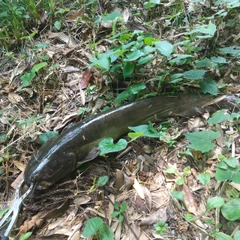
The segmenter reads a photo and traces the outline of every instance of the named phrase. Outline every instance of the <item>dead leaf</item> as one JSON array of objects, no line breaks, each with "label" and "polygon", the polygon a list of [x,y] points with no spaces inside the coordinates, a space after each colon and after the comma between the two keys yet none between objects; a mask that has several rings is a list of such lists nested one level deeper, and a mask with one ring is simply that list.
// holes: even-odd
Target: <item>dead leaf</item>
[{"label": "dead leaf", "polygon": [[184,201],[185,206],[187,210],[195,215],[197,215],[197,204],[194,197],[189,188],[186,184],[183,184]]},{"label": "dead leaf", "polygon": [[18,94],[13,92],[9,92],[8,97],[9,101],[14,104],[17,103],[24,101],[23,100],[23,98],[19,95]]},{"label": "dead leaf", "polygon": [[74,21],[76,21],[80,15],[82,15],[84,8],[84,7],[80,8],[79,10],[75,11],[72,10],[68,13],[66,17],[67,17],[67,20]]},{"label": "dead leaf", "polygon": [[153,212],[148,216],[144,218],[141,220],[140,225],[151,225],[159,221],[160,220],[162,220],[166,222],[167,220],[166,207],[162,209],[158,209],[157,211]]},{"label": "dead leaf", "polygon": [[94,68],[90,67],[86,69],[82,75],[82,78],[79,84],[76,89],[79,90],[79,89],[83,89],[87,88],[88,85],[91,77],[93,74],[93,69]]},{"label": "dead leaf", "polygon": [[69,47],[76,47],[78,45],[76,41],[70,36],[67,36],[65,33],[61,32],[53,33],[55,32],[49,32],[49,38],[58,38],[62,41],[66,43]]},{"label": "dead leaf", "polygon": [[144,194],[143,188],[142,187],[136,179],[135,177],[133,187],[134,187],[137,192],[137,194],[141,197],[139,198],[145,199]]}]

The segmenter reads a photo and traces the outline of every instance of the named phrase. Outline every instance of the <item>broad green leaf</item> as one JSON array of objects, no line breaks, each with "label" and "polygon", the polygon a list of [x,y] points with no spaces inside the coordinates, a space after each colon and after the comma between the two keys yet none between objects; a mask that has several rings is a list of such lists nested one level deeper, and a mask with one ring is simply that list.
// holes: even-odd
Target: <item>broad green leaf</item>
[{"label": "broad green leaf", "polygon": [[216,25],[212,23],[208,23],[210,24],[206,27],[203,27],[199,28],[199,32],[210,35],[210,36],[214,36],[214,35],[216,31]]},{"label": "broad green leaf", "polygon": [[155,56],[145,56],[141,57],[138,61],[138,65],[141,65],[153,60],[154,58],[155,60]]},{"label": "broad green leaf", "polygon": [[135,132],[142,132],[144,133],[143,136],[154,138],[159,138],[160,136],[160,134],[155,130],[154,132],[150,127],[149,129],[149,125],[138,125],[140,126],[132,127],[127,127],[131,130]]},{"label": "broad green leaf", "polygon": [[99,217],[95,217],[88,219],[86,223],[86,225],[83,231],[83,236],[85,237],[89,237],[96,234],[103,226],[103,220]]},{"label": "broad green leaf", "polygon": [[218,208],[222,207],[224,203],[224,199],[221,197],[215,196],[217,197],[213,197],[207,200],[206,209],[208,211],[214,208]]},{"label": "broad green leaf", "polygon": [[215,176],[216,180],[220,181],[224,181],[232,179],[232,171],[228,169],[225,169],[217,168],[215,174]]},{"label": "broad green leaf", "polygon": [[128,132],[128,137],[132,138],[131,139],[131,141],[133,141],[142,136],[143,136],[144,133],[142,132],[130,132],[129,134]]},{"label": "broad green leaf", "polygon": [[174,190],[171,192],[171,196],[176,199],[183,201],[184,201],[184,196],[183,192],[178,191]]},{"label": "broad green leaf", "polygon": [[130,94],[138,94],[140,91],[145,89],[146,87],[146,85],[141,83],[135,83],[137,84],[130,85],[127,90],[129,93]]},{"label": "broad green leaf", "polygon": [[166,170],[164,171],[167,173],[171,174],[175,174],[177,171],[176,167],[174,166],[168,166]]},{"label": "broad green leaf", "polygon": [[219,64],[227,63],[226,58],[218,56],[219,57],[213,57],[215,56],[211,57],[211,61],[215,63],[221,63]]},{"label": "broad green leaf", "polygon": [[214,235],[217,240],[233,240],[233,238],[226,234],[222,232],[216,232]]},{"label": "broad green leaf", "polygon": [[108,183],[109,177],[107,176],[103,176],[99,177],[99,178],[96,185],[98,186],[96,187],[100,187],[106,185],[107,181]]},{"label": "broad green leaf", "polygon": [[105,57],[101,57],[100,59],[94,58],[90,59],[91,62],[96,65],[102,68],[103,68],[108,71],[110,68],[110,62],[109,58]]},{"label": "broad green leaf", "polygon": [[185,72],[184,71],[183,77],[184,75],[184,78],[192,80],[198,80],[203,78],[205,73],[208,71],[204,70],[190,70]]},{"label": "broad green leaf", "polygon": [[54,25],[58,31],[61,29],[61,21],[56,21],[55,20]]},{"label": "broad green leaf", "polygon": [[229,114],[224,110],[220,110],[216,112],[210,117],[212,118],[209,118],[207,122],[210,124],[216,124],[220,123],[224,121],[229,121],[231,118],[230,114]]},{"label": "broad green leaf", "polygon": [[102,21],[106,21],[115,20],[117,18],[122,17],[122,14],[118,12],[115,11],[111,13],[106,15],[107,16],[102,16]]},{"label": "broad green leaf", "polygon": [[214,149],[214,144],[211,142],[221,136],[220,135],[220,134],[221,133],[212,131],[205,130],[200,132],[189,133],[185,134],[191,145],[190,144],[190,148],[194,149],[203,153],[208,152]]},{"label": "broad green leaf", "polygon": [[134,64],[130,63],[131,62],[128,62],[124,63],[123,69],[123,73],[124,79],[132,74],[134,69]]},{"label": "broad green leaf", "polygon": [[229,54],[235,57],[240,55],[240,47],[227,47],[225,48],[220,48],[219,50],[224,53],[227,54]]},{"label": "broad green leaf", "polygon": [[225,203],[224,204],[221,208],[221,212],[224,217],[228,220],[230,221],[234,221],[240,219],[240,199],[231,199],[231,200]]},{"label": "broad green leaf", "polygon": [[114,240],[114,235],[113,231],[108,225],[104,224],[103,224],[102,228],[100,230],[100,239],[103,240]]},{"label": "broad green leaf", "polygon": [[196,221],[196,216],[195,218],[192,214],[188,213],[184,216],[184,219],[189,222],[193,222]]},{"label": "broad green leaf", "polygon": [[48,43],[38,43],[40,44],[36,44],[34,45],[38,48],[36,49],[40,49],[45,48],[50,46],[50,44]]},{"label": "broad green leaf", "polygon": [[142,90],[146,88],[145,84],[139,83],[131,85],[126,89],[126,90],[119,94],[115,100],[116,103],[120,103],[128,98],[133,95],[137,94]]},{"label": "broad green leaf", "polygon": [[185,63],[188,58],[193,58],[193,56],[191,55],[190,55],[183,54],[179,55],[176,57],[170,60],[169,63],[174,64],[172,63],[176,63],[180,65]]},{"label": "broad green leaf", "polygon": [[163,55],[167,57],[171,57],[170,56],[173,51],[173,45],[170,43],[166,41],[158,41],[160,42],[155,42],[155,45],[158,51]]},{"label": "broad green leaf", "polygon": [[35,72],[35,73],[39,71],[41,69],[47,65],[47,62],[41,62],[41,63],[34,65],[31,71],[31,72]]},{"label": "broad green leaf", "polygon": [[20,240],[27,240],[32,234],[32,232],[28,232],[26,233],[25,233],[22,235],[21,236],[19,239]]},{"label": "broad green leaf", "polygon": [[114,152],[118,152],[126,148],[127,146],[127,141],[124,139],[120,139],[115,145],[113,142],[113,138],[106,138],[101,141],[100,141],[98,146],[100,150],[100,155],[104,155],[108,153]]},{"label": "broad green leaf", "polygon": [[235,183],[240,184],[240,173],[238,169],[238,172],[233,172],[231,180]]},{"label": "broad green leaf", "polygon": [[201,183],[205,185],[207,185],[210,181],[211,177],[209,173],[207,171],[206,173],[202,173],[198,175],[198,178]]},{"label": "broad green leaf", "polygon": [[205,58],[201,60],[197,60],[196,62],[196,66],[200,68],[208,67],[212,67],[213,65],[212,61],[208,58]]},{"label": "broad green leaf", "polygon": [[127,54],[126,55],[127,59],[124,60],[126,61],[132,61],[136,60],[141,57],[145,55],[141,50],[140,50],[137,49],[133,51]]},{"label": "broad green leaf", "polygon": [[216,82],[210,78],[208,78],[204,80],[200,80],[199,83],[200,86],[203,93],[210,93],[211,95],[215,95],[215,96],[217,95],[219,91],[218,90],[218,86]]},{"label": "broad green leaf", "polygon": [[233,239],[235,240],[239,240],[240,238],[240,230],[238,230],[234,235]]},{"label": "broad green leaf", "polygon": [[143,52],[146,54],[148,54],[155,51],[157,49],[155,48],[150,46],[146,46],[143,48]]},{"label": "broad green leaf", "polygon": [[50,131],[39,135],[39,140],[42,145],[47,142],[50,138],[55,137],[59,135],[58,133],[53,131]]},{"label": "broad green leaf", "polygon": [[154,43],[155,39],[156,38],[150,37],[145,37],[144,40],[145,45],[150,46]]},{"label": "broad green leaf", "polygon": [[179,185],[183,185],[185,181],[185,179],[180,177],[176,179],[176,184]]},{"label": "broad green leaf", "polygon": [[27,87],[31,85],[31,83],[32,79],[36,76],[35,72],[31,72],[33,71],[26,73],[19,78],[22,80],[21,88]]}]

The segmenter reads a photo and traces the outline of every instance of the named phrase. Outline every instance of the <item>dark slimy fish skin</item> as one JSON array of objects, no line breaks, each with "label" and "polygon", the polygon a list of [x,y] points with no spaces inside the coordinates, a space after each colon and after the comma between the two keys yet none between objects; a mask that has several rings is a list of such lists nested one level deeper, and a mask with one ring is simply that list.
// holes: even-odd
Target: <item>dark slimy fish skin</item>
[{"label": "dark slimy fish skin", "polygon": [[43,188],[49,187],[74,170],[78,166],[85,162],[89,161],[93,159],[88,157],[90,152],[97,147],[99,142],[104,138],[109,137],[116,139],[122,135],[128,133],[128,126],[136,126],[150,121],[155,122],[163,121],[170,117],[180,116],[185,117],[195,116],[208,111],[213,112],[220,109],[232,109],[236,98],[234,95],[220,96],[221,100],[216,102],[216,97],[209,95],[200,95],[197,93],[189,93],[170,96],[163,95],[141,100],[106,111],[85,119],[84,121],[78,123],[64,131],[57,137],[52,138],[41,147],[36,154],[34,154],[28,163],[24,175],[24,180],[27,185],[34,183]]}]

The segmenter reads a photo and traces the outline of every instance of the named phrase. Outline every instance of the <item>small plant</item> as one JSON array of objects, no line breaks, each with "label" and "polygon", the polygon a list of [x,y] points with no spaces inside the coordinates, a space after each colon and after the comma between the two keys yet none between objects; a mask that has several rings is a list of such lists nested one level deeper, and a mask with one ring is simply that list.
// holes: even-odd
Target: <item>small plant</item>
[{"label": "small plant", "polygon": [[126,201],[123,201],[121,207],[119,203],[120,202],[115,202],[114,204],[114,208],[116,211],[115,210],[112,214],[111,212],[111,217],[116,218],[117,218],[119,222],[123,222],[124,218],[123,214],[126,210],[127,206]]},{"label": "small plant", "polygon": [[108,183],[109,177],[107,176],[101,176],[101,178],[100,176],[98,180],[96,183],[96,178],[95,176],[93,184],[89,191],[89,193],[94,192],[98,187],[102,187],[102,186],[106,185],[107,181]]},{"label": "small plant", "polygon": [[94,236],[98,238],[96,239],[101,239],[114,240],[114,234],[111,228],[103,222],[103,220],[99,217],[94,217],[86,221],[86,226],[84,227],[83,234],[84,237],[89,237]]},{"label": "small plant", "polygon": [[154,223],[154,227],[155,229],[157,234],[161,234],[161,235],[165,234],[167,230],[168,224],[166,223],[162,220],[160,220],[160,221],[155,224]]},{"label": "small plant", "polygon": [[188,166],[183,169],[183,173],[179,173],[176,168],[177,167],[171,166],[169,166],[165,171],[167,172],[165,173],[173,174],[179,176],[176,180],[176,184],[181,185],[183,185],[186,181],[186,177],[190,174],[191,170],[190,166]]}]

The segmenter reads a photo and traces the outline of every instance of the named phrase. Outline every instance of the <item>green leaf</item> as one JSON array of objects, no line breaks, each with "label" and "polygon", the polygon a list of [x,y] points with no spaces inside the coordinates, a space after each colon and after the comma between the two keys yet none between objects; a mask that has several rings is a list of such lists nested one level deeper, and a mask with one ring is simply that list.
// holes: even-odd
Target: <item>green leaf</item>
[{"label": "green leaf", "polygon": [[222,207],[224,203],[224,199],[221,197],[215,196],[217,197],[213,197],[207,200],[206,209],[208,211],[214,208],[218,208]]},{"label": "green leaf", "polygon": [[138,61],[138,65],[141,65],[151,61],[151,60],[155,59],[155,56],[145,56],[141,57]]},{"label": "green leaf", "polygon": [[198,31],[204,34],[209,35],[212,37],[213,37],[216,31],[216,25],[212,23],[209,23],[207,27],[202,27],[198,29]]},{"label": "green leaf", "polygon": [[226,113],[226,111],[224,110],[220,110],[216,112],[211,116],[213,117],[209,118],[207,122],[210,124],[216,124],[220,123],[224,121],[229,121],[231,118],[230,114]]},{"label": "green leaf", "polygon": [[124,79],[132,74],[134,69],[134,64],[130,63],[131,62],[128,62],[124,63],[123,69],[123,73]]},{"label": "green leaf", "polygon": [[215,63],[223,64],[227,63],[226,58],[218,56],[218,57],[213,56],[212,58],[211,56],[211,61]]},{"label": "green leaf", "polygon": [[132,61],[136,60],[141,57],[145,55],[141,50],[136,49],[136,50],[131,52],[127,54],[126,55],[127,59],[124,60],[126,61]]},{"label": "green leaf", "polygon": [[41,63],[34,65],[31,71],[31,72],[35,72],[36,73],[41,69],[46,66],[47,66],[47,62],[41,62]]},{"label": "green leaf", "polygon": [[185,72],[184,71],[184,75],[183,73],[184,78],[192,80],[197,80],[202,79],[204,75],[207,71],[205,70],[190,70]]},{"label": "green leaf", "polygon": [[168,166],[166,170],[164,171],[167,173],[171,174],[175,174],[177,171],[176,167],[174,166]]},{"label": "green leaf", "polygon": [[240,47],[233,46],[235,47],[231,47],[221,48],[219,49],[220,51],[226,54],[229,54],[235,57],[240,55]]},{"label": "green leaf", "polygon": [[184,219],[189,222],[193,222],[196,221],[196,216],[195,218],[192,214],[188,213],[184,216]]},{"label": "green leaf", "polygon": [[142,132],[144,133],[143,136],[154,138],[159,138],[160,136],[158,132],[157,131],[150,128],[149,125],[138,125],[140,126],[132,127],[127,127],[131,130],[135,132]]},{"label": "green leaf", "polygon": [[128,98],[133,95],[137,94],[142,90],[146,88],[146,85],[141,83],[137,83],[137,84],[130,85],[126,90],[119,94],[115,100],[116,103],[120,103]]},{"label": "green leaf", "polygon": [[220,181],[224,181],[229,180],[232,178],[232,171],[228,169],[226,170],[227,169],[223,169],[217,168],[215,174],[215,176],[216,180]]},{"label": "green leaf", "polygon": [[233,199],[225,203],[224,204],[221,208],[221,212],[224,217],[228,220],[230,221],[234,221],[240,219],[240,199]]},{"label": "green leaf", "polygon": [[101,57],[100,59],[94,58],[90,59],[91,62],[96,65],[108,71],[109,71],[110,67],[110,62],[109,58],[105,57]]},{"label": "green leaf", "polygon": [[108,183],[109,177],[107,176],[103,176],[99,177],[99,178],[97,182],[96,186],[99,187],[106,185],[107,181]]},{"label": "green leaf", "polygon": [[101,156],[106,154],[109,153],[114,152],[118,152],[126,148],[127,146],[127,141],[124,139],[120,139],[115,145],[113,142],[113,138],[106,138],[101,141],[100,141],[98,146],[100,150],[100,154]]},{"label": "green leaf", "polygon": [[55,28],[59,31],[61,28],[61,21],[55,21],[54,24]]},{"label": "green leaf", "polygon": [[190,144],[190,148],[194,149],[203,153],[208,152],[214,149],[214,144],[211,142],[221,136],[220,135],[220,134],[221,133],[212,131],[205,130],[200,132],[189,133],[185,134],[191,145]]},{"label": "green leaf", "polygon": [[128,137],[132,138],[131,139],[131,141],[133,141],[142,136],[143,136],[144,133],[142,132],[130,132],[129,134],[128,132]]},{"label": "green leaf", "polygon": [[239,240],[240,238],[240,230],[238,230],[234,235],[233,239],[235,240]]},{"label": "green leaf", "polygon": [[112,218],[116,218],[119,214],[120,213],[115,211],[110,214],[110,215]]},{"label": "green leaf", "polygon": [[59,135],[58,133],[53,131],[48,131],[50,132],[44,133],[39,135],[39,140],[41,144],[42,145],[47,142],[50,138],[55,137]]},{"label": "green leaf", "polygon": [[103,226],[103,220],[99,217],[93,217],[95,218],[88,219],[86,223],[86,225],[83,231],[83,236],[85,237],[89,237],[96,234]]},{"label": "green leaf", "polygon": [[174,190],[171,192],[171,195],[172,197],[182,201],[184,202],[184,196],[183,192],[178,191]]},{"label": "green leaf", "polygon": [[233,240],[233,238],[226,234],[221,232],[216,232],[214,235],[217,240]]},{"label": "green leaf", "polygon": [[102,21],[106,21],[115,20],[117,18],[122,17],[122,14],[118,12],[115,11],[105,16],[102,16]]},{"label": "green leaf", "polygon": [[170,43],[166,41],[157,41],[159,42],[155,42],[155,46],[159,52],[163,55],[167,57],[171,57],[170,56],[173,51],[173,45]]},{"label": "green leaf", "polygon": [[176,179],[176,184],[179,185],[183,185],[185,181],[185,179],[180,177]]},{"label": "green leaf", "polygon": [[111,228],[105,224],[103,224],[103,226],[100,230],[100,239],[103,240],[114,240],[114,234]]},{"label": "green leaf", "polygon": [[32,232],[28,232],[22,235],[21,236],[19,239],[20,240],[27,240],[32,234]]},{"label": "green leaf", "polygon": [[201,80],[200,79],[199,84],[201,88],[201,89],[204,94],[209,93],[212,95],[216,96],[217,95],[219,91],[218,90],[218,86],[216,82],[210,78],[205,78],[207,79]]},{"label": "green leaf", "polygon": [[214,66],[213,65],[212,61],[208,58],[205,58],[201,60],[197,60],[196,62],[196,66],[200,68],[210,67]]},{"label": "green leaf", "polygon": [[26,73],[19,78],[22,80],[21,88],[27,87],[31,85],[31,83],[32,79],[36,76],[35,72],[31,72],[33,71]]},{"label": "green leaf", "polygon": [[210,181],[211,177],[209,173],[207,171],[206,173],[202,173],[198,175],[198,178],[201,183],[205,185],[207,185]]}]

